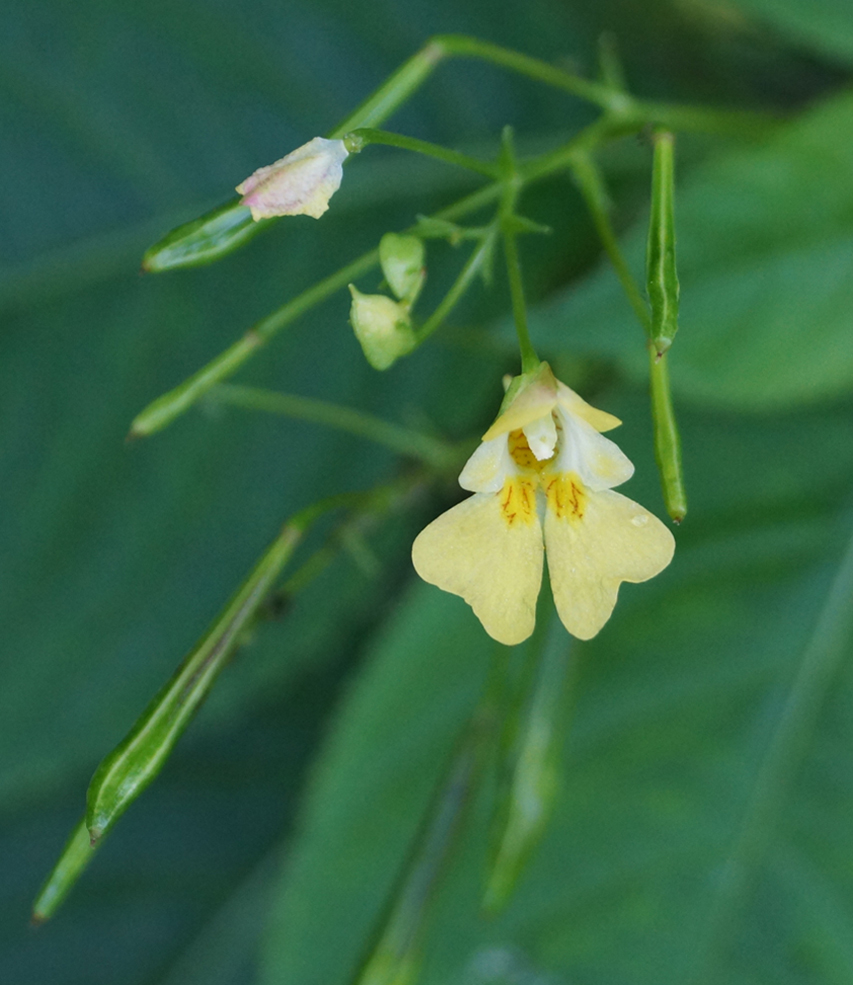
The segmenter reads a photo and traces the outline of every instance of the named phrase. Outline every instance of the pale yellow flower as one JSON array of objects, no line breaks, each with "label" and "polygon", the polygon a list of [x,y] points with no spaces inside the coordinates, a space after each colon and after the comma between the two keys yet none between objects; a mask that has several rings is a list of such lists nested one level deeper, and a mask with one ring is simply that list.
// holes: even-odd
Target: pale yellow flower
[{"label": "pale yellow flower", "polygon": [[278,216],[306,214],[319,219],[328,209],[329,199],[340,186],[343,172],[342,165],[348,154],[344,141],[317,137],[271,165],[260,168],[235,188],[243,197],[241,202],[251,209],[253,221]]},{"label": "pale yellow flower", "polygon": [[667,567],[674,552],[674,536],[652,513],[611,489],[632,477],[633,465],[614,443],[600,434],[621,424],[618,419],[591,406],[554,377],[546,362],[534,374],[517,378],[507,394],[503,410],[461,472],[459,485],[475,494],[437,518],[416,539],[411,552],[415,569],[425,581],[466,599],[491,637],[507,645],[519,644],[533,633],[545,552],[556,609],[567,630],[582,640],[595,636],[611,615],[621,582],[643,582]]}]

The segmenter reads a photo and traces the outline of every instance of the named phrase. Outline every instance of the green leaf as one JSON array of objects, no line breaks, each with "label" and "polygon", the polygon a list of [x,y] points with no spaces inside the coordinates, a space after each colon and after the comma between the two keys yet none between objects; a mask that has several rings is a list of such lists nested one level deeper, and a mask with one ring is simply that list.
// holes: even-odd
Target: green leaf
[{"label": "green leaf", "polygon": [[[842,979],[853,952],[825,928],[808,901],[817,897],[830,927],[846,925],[853,875],[845,859],[853,792],[846,780],[853,734],[853,674],[843,658],[853,652],[853,618],[847,605],[853,569],[841,556],[853,533],[847,490],[853,480],[853,430],[847,405],[834,411],[762,419],[685,415],[687,466],[697,486],[696,504],[670,569],[650,584],[624,587],[615,616],[598,638],[582,648],[576,715],[552,826],[505,914],[491,923],[478,915],[489,812],[469,828],[465,853],[449,876],[427,944],[423,985],[497,982],[483,969],[514,963],[559,979],[656,985],[662,981],[762,981],[831,983]],[[265,984],[345,985],[414,830],[452,736],[482,677],[488,643],[463,602],[418,585],[388,631],[371,650],[367,669],[342,712],[316,772],[266,942]],[[607,401],[626,421],[626,447],[631,453],[650,440],[638,427],[642,395]],[[648,450],[639,488],[625,490],[644,502],[655,485]],[[710,946],[707,933],[722,900],[734,920],[715,922]],[[735,894],[725,895],[727,865],[740,871]],[[749,854],[737,848],[749,831]]]},{"label": "green leaf", "polygon": [[725,0],[725,5],[716,0],[703,0],[703,4],[719,9],[730,17],[732,10],[739,10],[766,26],[774,28],[794,45],[809,48],[834,60],[853,62],[853,23],[846,0]]}]

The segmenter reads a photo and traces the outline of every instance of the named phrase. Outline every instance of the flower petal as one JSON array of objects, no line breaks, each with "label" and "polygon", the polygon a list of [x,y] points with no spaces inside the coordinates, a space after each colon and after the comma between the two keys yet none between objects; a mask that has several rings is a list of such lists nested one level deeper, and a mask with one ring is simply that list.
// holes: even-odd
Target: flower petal
[{"label": "flower petal", "polygon": [[462,488],[474,492],[497,492],[502,489],[507,478],[518,473],[518,467],[511,457],[508,446],[508,439],[505,434],[491,440],[482,442],[468,460],[459,476],[458,482]]},{"label": "flower petal", "polygon": [[560,381],[556,381],[557,393],[557,401],[562,408],[569,413],[583,419],[599,432],[607,431],[621,425],[621,420],[613,415],[592,406],[585,401],[574,391]]},{"label": "flower petal", "polygon": [[[611,490],[594,491],[575,484],[573,490],[563,489],[562,503],[570,508],[557,509],[556,501],[559,490],[549,489],[544,532],[552,591],[558,613],[566,629],[579,639],[589,639],[596,635],[609,618],[616,602],[619,585],[622,581],[642,582],[656,575],[668,565],[673,555],[675,543],[671,532],[653,515],[633,501]],[[562,476],[560,482],[572,484],[572,476]]]},{"label": "flower petal", "polygon": [[612,440],[604,437],[586,420],[565,411],[561,405],[555,410],[563,430],[557,457],[552,467],[553,472],[561,474],[574,473],[580,477],[584,485],[594,490],[608,489],[623,483],[633,475],[634,465]]},{"label": "flower petal", "polygon": [[242,203],[251,209],[253,220],[277,216],[306,214],[319,219],[328,208],[329,199],[340,186],[342,178],[342,165],[348,153],[343,141],[317,137],[270,165],[260,168],[235,189],[243,196]]},{"label": "flower petal", "polygon": [[462,502],[436,519],[421,532],[413,544],[412,553],[413,564],[420,577],[444,590],[460,596],[469,604],[489,635],[502,644],[514,645],[528,638],[534,630],[536,603],[541,585],[543,553],[542,530],[536,512],[534,490],[527,490],[532,497],[531,510],[508,521],[505,507],[507,490],[512,495],[522,495],[524,483],[508,481],[500,493],[479,493]]},{"label": "flower petal", "polygon": [[557,403],[557,382],[548,364],[543,362],[533,374],[527,377],[521,377],[522,383],[504,412],[497,418],[483,437],[484,442],[503,434],[521,429],[540,418],[549,417],[551,411]]}]

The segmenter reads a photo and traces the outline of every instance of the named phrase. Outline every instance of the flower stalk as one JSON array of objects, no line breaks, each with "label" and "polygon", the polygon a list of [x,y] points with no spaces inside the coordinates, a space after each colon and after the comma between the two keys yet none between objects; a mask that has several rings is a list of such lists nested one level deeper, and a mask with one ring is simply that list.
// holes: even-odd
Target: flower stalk
[{"label": "flower stalk", "polygon": [[208,397],[212,402],[280,415],[337,429],[386,447],[398,454],[417,460],[437,470],[445,470],[458,459],[457,451],[441,439],[382,419],[368,413],[327,401],[253,387],[230,384],[220,384],[213,388]]},{"label": "flower stalk", "polygon": [[687,501],[682,462],[680,437],[673,405],[668,366],[668,351],[678,330],[679,286],[676,265],[676,240],[674,210],[674,138],[671,132],[658,129],[653,137],[652,197],[647,252],[647,290],[650,303],[651,319],[649,328],[650,384],[655,451],[666,509],[674,523],[682,523],[687,511]]},{"label": "flower stalk", "polygon": [[502,136],[501,168],[503,183],[503,194],[501,200],[499,215],[514,321],[521,356],[522,374],[533,373],[541,363],[529,336],[526,305],[524,295],[523,278],[517,245],[518,218],[514,209],[521,189],[521,181],[516,162],[512,129],[505,127]]}]

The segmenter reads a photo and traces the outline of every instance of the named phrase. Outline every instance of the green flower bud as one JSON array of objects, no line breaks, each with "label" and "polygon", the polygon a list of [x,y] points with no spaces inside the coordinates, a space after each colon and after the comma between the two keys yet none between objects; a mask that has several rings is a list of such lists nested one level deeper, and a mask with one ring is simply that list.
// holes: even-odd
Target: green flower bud
[{"label": "green flower bud", "polygon": [[368,362],[377,370],[387,369],[401,356],[411,351],[416,342],[407,305],[394,301],[385,295],[364,295],[350,283],[349,289],[353,298],[350,313],[350,321]]},{"label": "green flower bud", "polygon": [[425,263],[425,250],[422,240],[417,237],[387,233],[382,237],[379,247],[380,260],[383,273],[394,294],[400,299],[412,305],[420,293],[426,276]]}]

